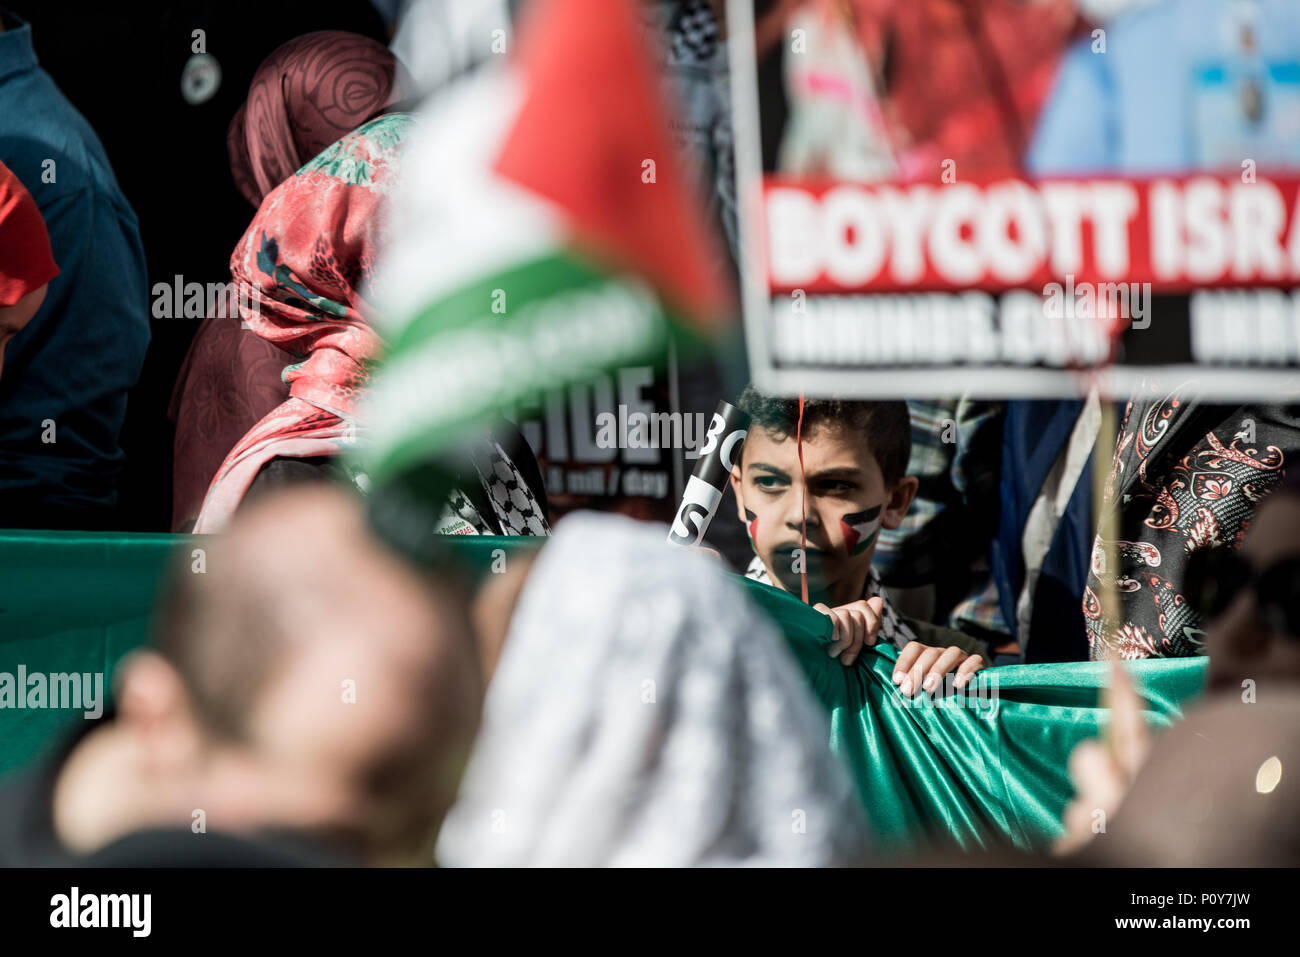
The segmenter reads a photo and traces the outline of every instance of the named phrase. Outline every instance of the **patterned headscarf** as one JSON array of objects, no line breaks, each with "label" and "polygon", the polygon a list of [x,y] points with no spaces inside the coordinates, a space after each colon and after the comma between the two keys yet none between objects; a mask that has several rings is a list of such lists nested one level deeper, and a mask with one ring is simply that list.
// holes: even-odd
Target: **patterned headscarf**
[{"label": "patterned headscarf", "polygon": [[568,516],[541,550],[520,596],[486,700],[480,732],[458,798],[439,835],[438,860],[450,866],[593,866],[826,865],[858,861],[867,850],[867,828],[850,779],[828,746],[828,723],[778,632],[716,562],[689,549],[667,550],[661,527],[617,516],[581,512]]},{"label": "patterned headscarf", "polygon": [[301,359],[283,372],[291,397],[260,420],[229,453],[209,488],[194,531],[207,533],[225,526],[262,466],[275,457],[309,457],[337,454],[354,443],[356,403],[382,342],[366,320],[369,309],[360,296],[387,232],[387,197],[398,175],[398,152],[414,121],[408,114],[390,114],[369,122],[332,145],[269,194],[231,257],[232,277],[241,289],[240,313],[250,331]]},{"label": "patterned headscarf", "polygon": [[233,119],[226,135],[232,174],[241,193],[257,208],[265,196],[314,156],[401,98],[408,84],[403,67],[385,47],[370,38],[342,31],[319,31],[300,36],[280,46],[264,61],[252,79],[247,99]]}]

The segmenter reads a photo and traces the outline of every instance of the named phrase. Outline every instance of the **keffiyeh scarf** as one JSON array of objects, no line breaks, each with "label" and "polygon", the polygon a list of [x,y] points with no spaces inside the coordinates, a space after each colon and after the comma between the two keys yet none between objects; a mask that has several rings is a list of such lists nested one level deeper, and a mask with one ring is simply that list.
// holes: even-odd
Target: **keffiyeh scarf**
[{"label": "keffiyeh scarf", "polygon": [[495,527],[487,521],[479,509],[461,489],[454,487],[436,529],[436,533],[453,535],[470,534],[487,535],[546,536],[550,531],[545,513],[527,482],[507,452],[495,441],[483,440],[471,455],[473,467],[484,490],[495,522]]}]

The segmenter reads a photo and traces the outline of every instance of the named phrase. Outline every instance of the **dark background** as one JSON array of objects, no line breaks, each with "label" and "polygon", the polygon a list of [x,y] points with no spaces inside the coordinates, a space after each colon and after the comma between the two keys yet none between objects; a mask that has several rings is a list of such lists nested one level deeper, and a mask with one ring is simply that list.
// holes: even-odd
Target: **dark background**
[{"label": "dark background", "polygon": [[[40,64],[94,128],[105,149],[122,190],[138,216],[150,286],[182,276],[184,282],[226,282],[229,257],[255,211],[235,189],[227,157],[226,130],[262,60],[279,45],[297,35],[319,29],[346,29],[388,43],[384,22],[369,0],[322,0],[318,2],[271,0],[182,0],[175,2],[86,3],[63,0],[3,0],[3,7],[32,24],[33,42]],[[126,456],[117,509],[110,526],[123,530],[168,531],[171,515],[173,428],[166,414],[176,376],[201,319],[151,319],[151,341],[140,380],[131,393],[121,441]],[[199,28],[204,31],[206,50],[221,66],[221,82],[213,97],[193,106],[182,97],[181,79]]]}]

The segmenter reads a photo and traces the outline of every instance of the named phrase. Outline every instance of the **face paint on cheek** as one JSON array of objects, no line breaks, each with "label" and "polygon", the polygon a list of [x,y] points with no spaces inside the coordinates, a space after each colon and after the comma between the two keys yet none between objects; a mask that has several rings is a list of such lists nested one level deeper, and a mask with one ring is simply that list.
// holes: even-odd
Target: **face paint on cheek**
[{"label": "face paint on cheek", "polygon": [[756,540],[757,524],[757,517],[753,511],[745,508],[746,526],[746,530],[752,548],[756,556],[758,553]]},{"label": "face paint on cheek", "polygon": [[844,538],[846,551],[851,557],[861,554],[870,548],[876,537],[881,525],[882,506],[878,505],[864,511],[846,514],[840,518],[840,527]]}]

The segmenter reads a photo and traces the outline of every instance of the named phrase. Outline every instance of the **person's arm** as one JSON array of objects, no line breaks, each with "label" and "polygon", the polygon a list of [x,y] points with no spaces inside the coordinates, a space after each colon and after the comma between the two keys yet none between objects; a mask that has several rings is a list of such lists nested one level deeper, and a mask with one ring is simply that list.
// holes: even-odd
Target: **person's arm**
[{"label": "person's arm", "polygon": [[1152,747],[1152,737],[1142,714],[1142,702],[1128,673],[1118,660],[1111,660],[1111,684],[1106,696],[1111,712],[1111,720],[1100,738],[1093,738],[1080,742],[1071,753],[1069,760],[1070,779],[1076,793],[1062,815],[1063,833],[1051,850],[1057,856],[1069,855],[1087,845],[1096,834],[1093,828],[1098,812],[1106,819],[1118,810],[1134,779],[1149,755]]},{"label": "person's arm", "polygon": [[950,469],[950,479],[961,500],[963,520],[958,534],[968,542],[968,553],[963,557],[968,580],[965,594],[950,610],[946,623],[948,628],[983,637],[1000,649],[1012,647],[1011,629],[1002,614],[997,588],[993,582],[991,551],[997,532],[1001,504],[1000,497],[1003,427],[1005,403],[963,399],[957,405],[955,414],[957,447]]},{"label": "person's arm", "polygon": [[965,654],[981,656],[991,663],[991,657],[987,644],[979,639],[963,632],[908,617],[902,616],[904,622],[912,631],[918,643],[931,647],[945,648],[956,647],[962,650]]},{"label": "person's arm", "polygon": [[28,327],[28,336],[8,350],[4,413],[0,449],[15,480],[6,493],[5,518],[19,524],[29,522],[48,527],[90,527],[111,514],[123,454],[119,442],[130,388],[138,381],[149,339],[149,290],[135,216],[120,199],[101,186],[91,185],[59,197],[41,210],[62,272],[50,285],[46,300]]},{"label": "person's arm", "polygon": [[[1065,53],[1059,68],[1053,89],[1040,114],[1036,130],[1025,160],[1026,171],[1034,175],[1106,172],[1114,168],[1117,136],[1115,113],[1115,97],[1110,74],[1110,57],[1092,52],[1090,41],[1085,39],[1078,42]],[[1086,115],[1088,122],[1079,122]]]}]

